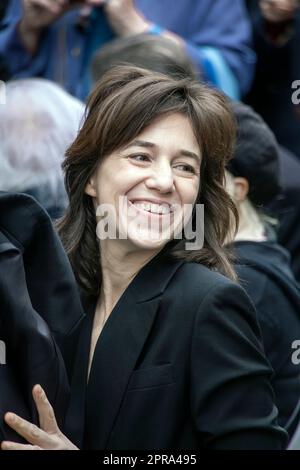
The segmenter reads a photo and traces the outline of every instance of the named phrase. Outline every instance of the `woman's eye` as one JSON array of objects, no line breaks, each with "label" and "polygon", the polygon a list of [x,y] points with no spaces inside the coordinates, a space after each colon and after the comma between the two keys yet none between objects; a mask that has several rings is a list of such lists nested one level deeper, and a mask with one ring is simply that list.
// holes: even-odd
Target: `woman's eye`
[{"label": "woman's eye", "polygon": [[139,162],[146,162],[150,160],[149,156],[141,154],[136,154],[138,155],[130,155],[129,158]]},{"label": "woman's eye", "polygon": [[193,173],[195,174],[196,172],[194,168],[190,165],[186,164],[182,164],[180,165],[176,165],[178,166],[174,167],[180,171],[189,172],[189,173]]}]

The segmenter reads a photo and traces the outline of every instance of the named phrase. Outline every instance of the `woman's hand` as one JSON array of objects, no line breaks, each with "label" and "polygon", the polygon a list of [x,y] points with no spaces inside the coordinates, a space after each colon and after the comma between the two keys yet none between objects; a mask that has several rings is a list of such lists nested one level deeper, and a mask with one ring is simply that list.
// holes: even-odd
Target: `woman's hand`
[{"label": "woman's hand", "polygon": [[53,409],[49,402],[45,393],[39,384],[33,388],[33,395],[37,408],[39,416],[40,428],[37,426],[10,412],[5,414],[5,422],[20,435],[27,440],[29,444],[23,444],[6,441],[2,441],[1,448],[3,450],[79,450],[76,446],[72,444],[66,436],[62,434],[57,424]]},{"label": "woman's hand", "polygon": [[[111,27],[118,36],[123,37],[139,34],[146,33],[152,24],[136,7],[134,0],[104,0],[104,9]],[[180,47],[184,47],[184,42],[179,36],[169,31],[164,31],[163,36],[164,36],[173,41]]]},{"label": "woman's hand", "polygon": [[21,21],[22,25],[26,26],[26,29],[31,30],[39,31],[49,26],[61,16],[66,10],[69,5],[69,0],[23,0],[22,3],[23,9],[23,13]]},{"label": "woman's hand", "polygon": [[34,55],[37,51],[39,43],[39,39],[42,31],[50,26],[70,9],[77,7],[87,7],[91,9],[94,6],[100,6],[107,0],[28,0],[22,0],[23,14],[18,27],[19,33],[26,48],[30,54]]},{"label": "woman's hand", "polygon": [[145,32],[149,26],[149,24],[140,12],[136,8],[133,0],[106,0],[104,4],[104,8],[109,22],[111,27],[118,36],[128,36]]},{"label": "woman's hand", "polygon": [[49,26],[53,23],[67,11],[75,7],[96,6],[100,6],[106,2],[106,0],[22,0],[23,13],[21,22],[25,24],[28,30],[41,30]]}]

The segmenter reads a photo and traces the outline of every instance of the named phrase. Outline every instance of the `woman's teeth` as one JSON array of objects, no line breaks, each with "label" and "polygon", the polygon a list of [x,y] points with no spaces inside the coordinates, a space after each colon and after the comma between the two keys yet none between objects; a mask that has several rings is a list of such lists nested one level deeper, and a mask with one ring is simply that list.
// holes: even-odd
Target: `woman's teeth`
[{"label": "woman's teeth", "polygon": [[147,203],[143,203],[133,202],[134,206],[142,210],[157,214],[167,214],[171,212],[170,206],[169,206],[166,204],[161,205],[159,204]]}]

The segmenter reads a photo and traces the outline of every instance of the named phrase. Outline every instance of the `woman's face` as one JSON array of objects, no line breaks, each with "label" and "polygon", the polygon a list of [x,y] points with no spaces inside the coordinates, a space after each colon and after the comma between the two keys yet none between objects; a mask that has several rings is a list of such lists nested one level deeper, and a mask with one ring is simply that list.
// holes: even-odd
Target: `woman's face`
[{"label": "woman's face", "polygon": [[[194,135],[189,119],[182,114],[176,113],[158,118],[129,144],[108,156],[100,165],[86,187],[86,192],[93,197],[95,203],[98,207],[98,222],[97,232],[99,239],[103,238],[103,230],[105,226],[110,238],[117,238],[130,249],[142,248],[147,249],[160,249],[177,233],[181,233],[184,224],[183,220],[187,220],[196,201],[199,188],[200,176],[201,154],[199,146]],[[104,222],[111,224],[113,215],[115,214],[116,237],[113,230],[107,230],[107,226]],[[113,209],[108,212],[104,211],[103,207]]]}]

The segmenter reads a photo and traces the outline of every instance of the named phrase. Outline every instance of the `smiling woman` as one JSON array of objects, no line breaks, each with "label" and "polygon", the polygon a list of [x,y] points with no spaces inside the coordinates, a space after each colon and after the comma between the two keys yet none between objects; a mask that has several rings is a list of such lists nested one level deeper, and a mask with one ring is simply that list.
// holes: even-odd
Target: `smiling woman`
[{"label": "smiling woman", "polygon": [[[6,422],[29,441],[28,449],[74,449],[74,444],[81,449],[256,449],[278,449],[284,446],[286,434],[278,425],[270,382],[271,370],[265,358],[255,313],[243,289],[235,281],[235,275],[223,245],[236,210],[224,187],[224,168],[233,148],[235,125],[226,98],[217,92],[189,79],[175,79],[138,68],[125,66],[113,69],[99,82],[88,102],[86,120],[77,138],[68,151],[64,166],[70,205],[59,225],[59,232],[81,289],[86,315],[82,322],[72,378],[72,394],[62,435],[45,395],[38,387],[33,391],[40,416],[41,430],[10,414],[6,414]],[[189,251],[186,247],[185,224],[190,221],[196,227],[198,203],[205,205],[204,245],[201,249]],[[117,237],[96,237],[98,207],[112,208]],[[24,448],[21,444],[5,443],[3,449]],[[186,218],[186,206],[191,209]]]},{"label": "smiling woman", "polygon": [[[142,247],[151,254],[150,250],[160,248],[166,240],[174,237],[174,233],[180,231],[184,211],[189,206],[193,207],[196,201],[199,189],[200,175],[200,149],[188,118],[180,113],[171,113],[158,118],[139,135],[139,139],[132,142],[124,148],[115,151],[99,165],[86,187],[86,192],[96,200],[98,206],[107,204],[116,209],[116,219],[117,237],[122,232],[122,246],[127,239],[127,250],[134,250],[137,246]],[[102,241],[101,250],[107,251],[109,242]],[[169,135],[173,135],[172,140],[165,138]],[[123,197],[124,205],[118,203]]]},{"label": "smiling woman", "polygon": [[[186,252],[184,239],[173,248],[174,255],[192,261],[200,262],[209,267],[217,269],[232,279],[235,275],[223,247],[230,225],[230,218],[237,218],[236,209],[223,187],[224,169],[227,160],[231,157],[234,142],[235,124],[225,97],[216,91],[189,79],[175,80],[134,67],[118,66],[104,76],[90,97],[88,102],[86,122],[74,143],[69,149],[64,163],[67,190],[70,196],[70,207],[58,226],[60,234],[80,285],[88,295],[98,295],[101,283],[98,242],[95,238],[95,201],[103,203],[109,202],[115,205],[119,196],[141,199],[157,199],[179,203],[181,207],[185,203],[202,203],[205,207],[205,242],[201,252]],[[105,187],[109,188],[109,201],[106,195],[101,199],[100,190],[105,191]],[[107,180],[107,176],[117,179],[114,183]],[[99,186],[96,180],[103,180]]]}]

